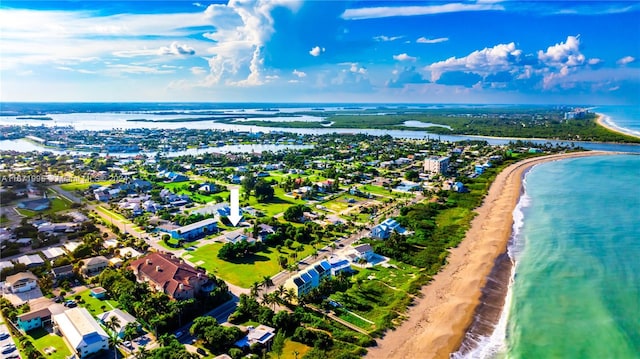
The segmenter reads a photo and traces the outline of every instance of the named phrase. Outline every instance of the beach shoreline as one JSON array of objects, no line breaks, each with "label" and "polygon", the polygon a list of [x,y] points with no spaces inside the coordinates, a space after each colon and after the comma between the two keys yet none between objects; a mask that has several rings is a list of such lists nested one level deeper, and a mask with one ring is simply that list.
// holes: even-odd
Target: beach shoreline
[{"label": "beach shoreline", "polygon": [[620,134],[640,139],[640,137],[636,134],[629,132],[624,131],[622,128],[612,126],[612,125],[605,120],[605,119],[609,118],[609,116],[599,113],[597,113],[597,117],[596,122],[599,126],[603,127],[610,131]]},{"label": "beach shoreline", "polygon": [[[421,291],[421,296],[408,311],[408,319],[393,331],[388,331],[385,336],[377,341],[379,345],[369,349],[367,358],[379,359],[396,358],[447,358],[459,349],[476,316],[487,281],[499,257],[506,253],[508,244],[512,234],[513,220],[513,213],[522,193],[522,183],[524,174],[535,165],[546,162],[571,158],[601,155],[610,155],[616,153],[601,151],[588,151],[552,155],[532,158],[513,164],[499,173],[489,190],[481,206],[476,209],[477,216],[473,219],[463,241],[455,248],[451,249],[446,266]],[[501,311],[506,293],[506,288],[497,289],[498,295],[491,296],[494,318],[496,311]],[[483,332],[489,331],[485,326]]]}]

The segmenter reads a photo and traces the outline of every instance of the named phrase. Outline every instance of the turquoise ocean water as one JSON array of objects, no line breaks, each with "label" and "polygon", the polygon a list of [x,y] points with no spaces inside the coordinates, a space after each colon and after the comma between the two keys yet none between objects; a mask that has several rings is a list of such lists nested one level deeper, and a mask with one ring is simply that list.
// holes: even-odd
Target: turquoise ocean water
[{"label": "turquoise ocean water", "polygon": [[516,262],[506,329],[506,352],[508,357],[519,358],[640,358],[640,156],[600,156],[547,163],[534,167],[526,177],[525,192],[519,207],[524,219],[511,250]]},{"label": "turquoise ocean water", "polygon": [[601,113],[607,116],[604,119],[608,124],[621,130],[628,133],[640,136],[640,106],[636,105],[632,106],[600,106],[592,108],[594,112]]},{"label": "turquoise ocean water", "polygon": [[616,155],[571,159],[540,164],[531,169],[525,177],[525,190],[514,213],[514,230],[509,252],[515,263],[503,314],[492,335],[481,339],[474,350],[453,357],[476,358],[617,358],[640,358],[640,155]]}]

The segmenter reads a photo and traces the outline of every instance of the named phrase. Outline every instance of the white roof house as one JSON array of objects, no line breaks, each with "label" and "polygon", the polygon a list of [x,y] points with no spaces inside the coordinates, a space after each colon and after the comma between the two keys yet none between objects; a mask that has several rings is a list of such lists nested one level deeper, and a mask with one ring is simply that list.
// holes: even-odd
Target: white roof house
[{"label": "white roof house", "polygon": [[118,322],[119,324],[117,328],[119,337],[123,337],[125,328],[129,323],[137,323],[136,318],[132,316],[132,315],[117,308],[100,314],[96,316],[103,324],[109,322],[110,318],[114,317],[118,318]]},{"label": "white roof house", "polygon": [[42,252],[47,259],[51,260],[64,255],[66,254],[62,248],[62,247],[57,246],[59,247],[51,247],[44,250],[42,250]]},{"label": "white roof house", "polygon": [[80,242],[67,242],[62,246],[66,247],[64,248],[71,253],[75,251],[82,243]]},{"label": "white roof house", "polygon": [[108,349],[108,342],[109,338],[104,330],[85,308],[77,307],[53,316],[53,320],[60,331],[74,349],[79,358],[81,358],[104,349]]},{"label": "white roof house", "polygon": [[39,255],[35,254],[30,254],[32,255],[24,255],[17,258],[17,261],[29,267],[37,266],[42,265],[44,264],[44,260]]}]

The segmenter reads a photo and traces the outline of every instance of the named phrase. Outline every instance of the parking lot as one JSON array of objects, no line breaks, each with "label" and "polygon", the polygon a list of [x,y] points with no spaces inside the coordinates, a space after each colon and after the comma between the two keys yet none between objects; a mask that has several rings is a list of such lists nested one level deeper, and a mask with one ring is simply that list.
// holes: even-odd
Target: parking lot
[{"label": "parking lot", "polygon": [[[0,338],[0,359],[16,359],[20,358],[18,349],[15,346],[13,339],[9,334],[10,332],[5,324],[0,324]],[[12,344],[14,349],[11,349]]]}]

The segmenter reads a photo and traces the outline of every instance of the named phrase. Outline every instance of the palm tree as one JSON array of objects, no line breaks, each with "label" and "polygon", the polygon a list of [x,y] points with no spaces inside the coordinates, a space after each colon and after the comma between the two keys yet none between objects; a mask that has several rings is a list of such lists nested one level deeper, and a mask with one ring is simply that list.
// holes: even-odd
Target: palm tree
[{"label": "palm tree", "polygon": [[173,337],[171,334],[165,333],[166,334],[162,334],[157,340],[159,345],[164,347],[169,345],[173,339]]},{"label": "palm tree", "polygon": [[265,289],[271,286],[273,286],[273,282],[270,276],[265,276],[264,275],[262,284]]},{"label": "palm tree", "polygon": [[119,318],[115,316],[111,316],[105,323],[105,326],[111,331],[117,334],[118,334],[120,327],[121,329],[121,324]]},{"label": "palm tree", "polygon": [[259,296],[260,287],[260,283],[256,281],[256,282],[253,283],[250,289],[250,296],[255,299]]},{"label": "palm tree", "polygon": [[138,350],[135,356],[136,358],[137,359],[147,359],[145,358],[149,357],[149,352],[144,345],[138,347]]},{"label": "palm tree", "polygon": [[292,301],[297,297],[294,289],[293,288],[289,288],[285,291],[284,296],[284,300],[285,300],[287,304],[292,304]]},{"label": "palm tree", "polygon": [[267,306],[272,303],[273,298],[270,293],[266,293],[266,292],[262,294],[261,300],[261,304]]}]

